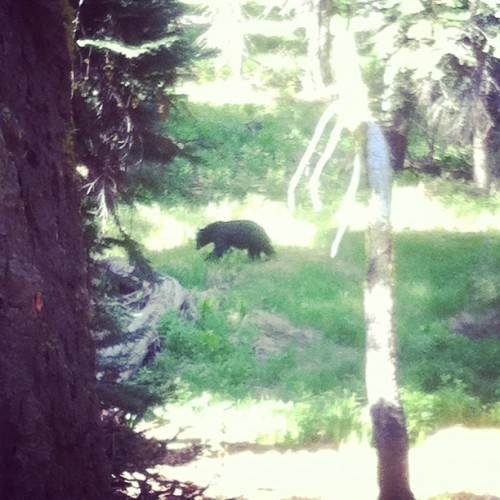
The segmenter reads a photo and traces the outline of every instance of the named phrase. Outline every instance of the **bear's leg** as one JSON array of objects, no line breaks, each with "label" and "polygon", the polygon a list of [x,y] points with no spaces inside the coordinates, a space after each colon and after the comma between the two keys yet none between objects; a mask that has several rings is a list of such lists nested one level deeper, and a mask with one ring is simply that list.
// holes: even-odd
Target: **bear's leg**
[{"label": "bear's leg", "polygon": [[229,251],[230,247],[229,243],[224,239],[220,239],[220,238],[214,240],[214,250],[209,254],[210,258],[219,259],[226,253]]},{"label": "bear's leg", "polygon": [[256,258],[260,258],[260,250],[257,248],[253,246],[250,246],[248,249],[248,254],[249,258],[253,260]]}]

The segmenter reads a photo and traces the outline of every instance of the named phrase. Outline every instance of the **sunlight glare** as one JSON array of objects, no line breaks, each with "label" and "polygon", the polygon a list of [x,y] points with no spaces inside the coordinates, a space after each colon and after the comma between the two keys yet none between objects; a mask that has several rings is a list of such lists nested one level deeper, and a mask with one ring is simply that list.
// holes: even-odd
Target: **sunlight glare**
[{"label": "sunlight glare", "polygon": [[[341,498],[345,500],[373,499],[377,497],[377,462],[375,450],[365,442],[352,439],[343,444],[336,450],[326,445],[322,448],[313,446],[302,450],[260,448],[256,443],[272,443],[272,438],[281,438],[294,429],[294,403],[271,400],[236,402],[219,400],[210,393],[204,394],[183,403],[168,403],[154,410],[155,420],[140,422],[136,429],[149,437],[170,440],[176,445],[197,442],[207,446],[202,456],[184,465],[156,465],[155,470],[166,477],[208,486],[205,494],[215,497],[243,497],[262,500],[280,498],[318,498],[322,499]],[[500,429],[472,429],[454,427],[439,431],[410,451],[410,481],[416,498],[428,498],[447,493],[466,492],[477,495],[500,495],[500,482],[498,478],[500,467]],[[232,442],[237,448],[227,448]],[[265,435],[270,439],[262,441]]]},{"label": "sunlight glare", "polygon": [[283,246],[312,247],[317,230],[316,226],[291,214],[284,203],[270,200],[260,195],[249,195],[243,202],[225,199],[217,203],[210,203],[205,210],[205,215],[212,220],[227,220],[248,219],[258,223],[266,230],[273,243]]},{"label": "sunlight glare", "polygon": [[205,83],[201,85],[195,82],[185,82],[176,89],[176,93],[189,95],[189,102],[199,102],[210,103],[214,105],[235,104],[253,104],[265,106],[271,109],[275,104],[275,100],[278,92],[272,90],[260,91],[254,88],[250,81],[240,80],[236,82],[232,80]]},{"label": "sunlight glare", "polygon": [[169,249],[184,245],[189,241],[194,238],[195,229],[186,223],[180,221],[173,216],[165,212],[159,204],[155,203],[151,205],[138,205],[137,208],[139,217],[148,222],[150,226],[147,234],[144,238],[143,244],[148,250],[159,251]]},{"label": "sunlight glare", "polygon": [[146,436],[169,440],[176,436],[182,440],[196,439],[207,445],[213,450],[221,449],[223,443],[266,443],[273,444],[283,439],[286,433],[292,435],[296,430],[296,425],[290,419],[294,403],[270,400],[264,400],[238,404],[228,401],[218,401],[210,393],[205,392],[201,396],[184,403],[168,403],[153,410],[157,420],[152,422],[142,421],[137,427],[138,432],[145,432]]},{"label": "sunlight glare", "polygon": [[[496,213],[485,210],[478,213],[465,214],[458,214],[455,209],[446,206],[439,200],[428,193],[422,182],[416,186],[395,186],[392,191],[391,224],[395,232],[408,230],[419,231],[441,230],[459,232],[481,232],[500,229],[500,219]],[[367,208],[364,202],[357,201],[351,208],[348,217],[351,230],[364,230],[366,226]]]},{"label": "sunlight glare", "polygon": [[469,429],[457,426],[438,432],[410,451],[410,478],[414,494],[419,498],[428,498],[446,492],[472,492],[477,495],[495,495],[500,496],[500,429]]},{"label": "sunlight glare", "polygon": [[270,236],[272,241],[281,246],[312,247],[317,230],[316,226],[291,214],[284,203],[267,200],[263,197],[256,197],[255,202],[245,208],[241,213],[242,218],[248,218],[262,225],[266,230]]}]

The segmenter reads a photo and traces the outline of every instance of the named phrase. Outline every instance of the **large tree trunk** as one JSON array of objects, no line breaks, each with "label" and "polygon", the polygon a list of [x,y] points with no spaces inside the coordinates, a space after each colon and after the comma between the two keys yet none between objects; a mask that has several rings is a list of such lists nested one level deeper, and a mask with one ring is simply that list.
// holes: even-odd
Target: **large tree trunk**
[{"label": "large tree trunk", "polygon": [[369,122],[366,126],[365,152],[364,156],[371,190],[370,217],[367,233],[368,266],[365,289],[366,355],[366,382],[368,401],[372,419],[375,444],[378,456],[378,468],[380,493],[379,500],[412,500],[413,496],[409,487],[408,468],[408,441],[403,410],[400,402],[397,375],[396,330],[394,312],[394,263],[390,214],[391,178],[389,154],[386,142],[379,126]]},{"label": "large tree trunk", "polygon": [[0,5],[0,355],[0,496],[10,500],[95,500],[107,498],[109,476],[101,439],[95,394],[94,349],[87,326],[87,291],[79,196],[73,180],[73,149],[70,99],[71,85],[70,45],[71,41],[71,9],[68,0],[1,0]]}]

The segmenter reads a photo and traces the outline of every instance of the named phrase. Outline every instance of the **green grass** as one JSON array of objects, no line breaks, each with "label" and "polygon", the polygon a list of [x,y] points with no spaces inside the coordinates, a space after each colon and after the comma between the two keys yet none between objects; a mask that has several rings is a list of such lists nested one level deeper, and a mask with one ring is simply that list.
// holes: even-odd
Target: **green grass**
[{"label": "green grass", "polygon": [[[169,316],[162,327],[166,347],[154,368],[144,371],[153,383],[177,380],[194,395],[207,391],[221,398],[242,399],[268,397],[295,402],[294,419],[298,429],[288,441],[307,443],[346,437],[345,425],[356,435],[366,433],[366,425],[360,423],[359,411],[364,403],[364,333],[362,291],[364,272],[363,233],[351,233],[346,236],[337,261],[327,259],[327,248],[302,249],[279,247],[276,258],[259,262],[248,261],[245,253],[236,251],[217,262],[207,261],[190,245],[151,255],[154,266],[202,294],[200,301],[200,318],[196,324],[187,324]],[[437,428],[458,423],[470,425],[500,425],[499,396],[500,365],[500,344],[496,338],[473,340],[450,331],[449,319],[456,312],[481,306],[500,294],[498,281],[500,234],[410,233],[396,234],[397,274],[397,302],[401,379],[410,435],[413,442]],[[295,326],[312,327],[324,333],[316,343],[301,350],[291,348],[264,360],[257,360],[252,350],[256,332],[244,322],[246,315],[256,308],[287,316]],[[484,300],[474,284],[479,280],[489,282],[491,289]],[[347,409],[353,400],[356,404],[350,415]]]},{"label": "green grass", "polygon": [[[301,103],[284,97],[273,109],[255,105],[230,105],[216,106],[200,103],[191,103],[188,111],[181,108],[175,110],[172,119],[165,124],[166,132],[177,138],[182,147],[196,154],[199,162],[193,163],[182,157],[176,158],[169,166],[162,199],[156,201],[173,207],[183,200],[193,205],[221,199],[227,196],[238,199],[245,197],[249,192],[265,194],[269,199],[284,199],[289,180],[305,149],[324,108],[316,103]],[[341,189],[351,164],[350,154],[353,148],[352,139],[347,135],[339,145],[335,160],[331,163],[337,167],[325,170],[325,181],[334,192]],[[252,129],[252,122],[261,125],[258,130]]]},{"label": "green grass", "polygon": [[[426,391],[433,391],[447,385],[448,381],[460,381],[468,391],[477,396],[482,401],[496,401],[500,396],[499,390],[500,372],[497,359],[500,354],[500,344],[495,336],[480,340],[473,340],[450,331],[450,320],[453,315],[465,311],[479,313],[500,297],[500,288],[498,280],[500,272],[500,237],[496,234],[413,233],[399,235],[396,240],[397,268],[397,312],[401,352],[400,361],[403,382]],[[478,282],[483,284],[482,288],[477,287]]]}]

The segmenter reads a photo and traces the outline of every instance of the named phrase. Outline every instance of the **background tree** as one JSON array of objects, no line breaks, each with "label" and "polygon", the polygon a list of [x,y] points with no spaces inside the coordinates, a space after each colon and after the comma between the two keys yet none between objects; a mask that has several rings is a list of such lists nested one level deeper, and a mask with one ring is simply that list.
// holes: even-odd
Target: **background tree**
[{"label": "background tree", "polygon": [[[178,143],[167,131],[167,123],[175,103],[172,89],[180,73],[186,70],[194,51],[180,22],[184,10],[176,0],[130,2],[126,0],[84,0],[78,4],[73,34],[77,49],[74,66],[73,105],[76,128],[75,141],[81,179],[80,185],[84,192],[85,243],[87,247],[91,288],[91,328],[93,332],[107,333],[95,336],[98,349],[124,342],[123,312],[117,305],[113,291],[120,288],[117,275],[104,271],[100,259],[103,248],[118,246],[124,250],[137,276],[154,286],[159,277],[145,257],[142,245],[129,236],[121,223],[116,202],[128,204],[163,196],[173,174],[168,171],[173,157],[181,154],[189,157],[188,148]],[[118,407],[136,414],[143,412],[147,404],[151,404],[151,395],[142,387],[117,382],[118,372],[112,362],[99,359],[98,371],[105,373],[98,381],[98,394],[104,407]],[[111,225],[102,224],[112,218]]]},{"label": "background tree", "polygon": [[331,52],[332,35],[330,29],[330,22],[334,8],[331,0],[275,0],[271,2],[262,2],[267,7],[265,14],[269,13],[273,7],[279,7],[281,15],[288,17],[293,14],[297,26],[302,27],[305,32],[305,38],[307,46],[302,85],[306,94],[324,96],[326,88],[332,84]]},{"label": "background tree", "polygon": [[304,91],[323,95],[326,87],[332,84],[332,73],[330,57],[332,36],[330,32],[330,22],[333,10],[331,0],[309,0],[305,1],[289,0],[285,3],[284,11],[294,10],[297,20],[304,26],[307,45],[307,53],[305,71],[303,82]]},{"label": "background tree", "polygon": [[108,469],[99,428],[95,393],[94,348],[87,326],[88,299],[79,193],[75,187],[74,170],[74,143],[71,107],[71,72],[70,51],[73,47],[71,29],[72,11],[68,2],[54,2],[50,0],[6,0],[0,4],[0,90],[1,102],[0,135],[0,296],[0,399],[2,406],[0,418],[0,492],[7,499],[82,500],[108,498]]},{"label": "background tree", "polygon": [[434,148],[438,145],[444,152],[447,145],[466,146],[470,152],[473,177],[477,188],[488,190],[491,174],[496,171],[495,159],[497,155],[498,117],[500,113],[498,106],[500,84],[497,33],[499,24],[497,2],[493,0],[471,2],[410,2],[397,5],[373,2],[365,6],[365,12],[379,15],[378,21],[382,25],[373,36],[372,53],[382,61],[384,99],[382,109],[394,167],[399,171],[403,166],[409,134],[419,128],[429,140],[429,162],[436,162],[438,153]]},{"label": "background tree", "polygon": [[243,0],[220,0],[217,2],[209,2],[203,6],[202,11],[209,22],[209,28],[200,36],[199,41],[210,50],[214,50],[220,54],[216,69],[217,73],[222,75],[225,68],[229,70],[230,79],[238,80],[242,78],[243,62],[246,48],[245,33],[245,21],[242,9],[243,5]]}]

